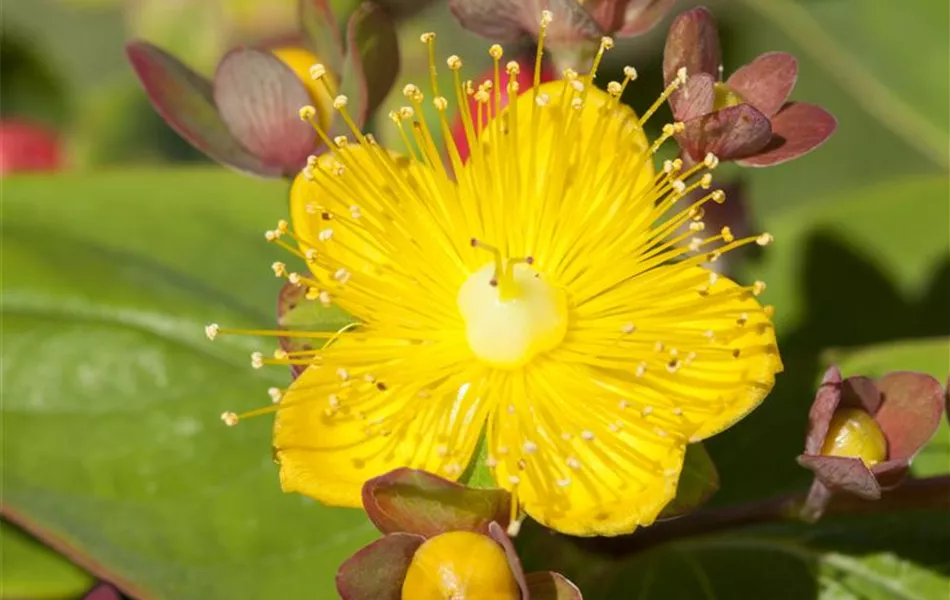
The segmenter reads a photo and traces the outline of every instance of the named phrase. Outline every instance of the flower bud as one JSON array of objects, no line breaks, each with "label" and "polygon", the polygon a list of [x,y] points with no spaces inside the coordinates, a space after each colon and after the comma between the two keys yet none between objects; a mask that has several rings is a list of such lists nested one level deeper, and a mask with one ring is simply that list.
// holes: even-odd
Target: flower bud
[{"label": "flower bud", "polygon": [[447,598],[476,598],[486,600],[517,600],[521,594],[518,584],[511,570],[505,553],[501,546],[489,537],[468,531],[454,531],[435,536],[423,543],[414,554],[402,586],[402,599],[407,600],[443,600]]},{"label": "flower bud", "polygon": [[887,458],[887,446],[885,437],[881,428],[869,413],[856,407],[837,410],[831,420],[820,454],[824,456],[835,456],[861,459],[867,467],[871,467]]}]

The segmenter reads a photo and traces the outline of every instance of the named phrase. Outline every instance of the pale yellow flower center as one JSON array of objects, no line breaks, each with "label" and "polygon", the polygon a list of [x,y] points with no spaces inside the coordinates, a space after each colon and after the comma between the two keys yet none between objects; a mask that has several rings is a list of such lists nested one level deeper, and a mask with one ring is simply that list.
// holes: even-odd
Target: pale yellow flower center
[{"label": "pale yellow flower center", "polygon": [[465,322],[467,341],[474,354],[482,361],[496,368],[515,368],[525,365],[534,357],[557,346],[563,340],[567,327],[567,303],[564,291],[544,279],[539,272],[525,262],[514,264],[510,260],[503,270],[497,263],[490,263],[472,274],[461,287],[458,296],[458,305]]}]

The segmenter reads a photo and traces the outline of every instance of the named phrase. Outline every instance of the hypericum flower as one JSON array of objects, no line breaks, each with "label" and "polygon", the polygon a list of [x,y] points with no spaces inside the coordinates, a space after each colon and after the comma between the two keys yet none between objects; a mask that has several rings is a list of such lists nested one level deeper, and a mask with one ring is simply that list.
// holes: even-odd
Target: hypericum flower
[{"label": "hypericum flower", "polygon": [[[274,442],[283,487],[334,505],[359,506],[363,481],[403,465],[456,479],[465,471],[483,434],[489,467],[498,485],[511,491],[526,513],[551,528],[576,535],[619,535],[652,522],[675,493],[686,446],[724,430],[762,402],[781,367],[769,308],[756,301],[765,283],[742,287],[702,266],[737,248],[773,240],[769,233],[737,239],[728,228],[704,232],[703,204],[725,200],[718,190],[686,206],[682,202],[693,190],[711,186],[714,156],[685,171],[677,160],[654,172],[654,154],[681,126],[668,123],[659,139],[649,142],[642,125],[687,77],[683,71],[641,118],[619,98],[636,73],[632,67],[603,91],[594,86],[597,67],[613,40],[604,38],[589,73],[566,72],[564,81],[539,84],[517,97],[517,63],[504,64],[500,45],[489,49],[496,66],[494,79],[476,84],[462,80],[460,57],[448,57],[454,89],[439,89],[432,58],[432,101],[447,135],[448,94],[462,109],[472,154],[464,166],[450,144],[451,178],[422,114],[425,95],[412,83],[403,89],[410,104],[390,115],[406,144],[404,156],[385,149],[354,127],[353,138],[330,140],[332,153],[310,162],[310,196],[293,196],[292,228],[284,221],[266,236],[305,260],[310,273],[299,274],[278,263],[274,271],[351,314],[357,323],[337,333],[273,331],[271,335],[328,338],[325,348],[253,359],[253,364],[309,365],[271,409],[277,413]],[[479,135],[472,126],[506,94],[514,99]],[[338,96],[334,104],[348,122],[347,98]],[[311,106],[301,110],[324,138]],[[551,14],[542,17],[539,55]],[[480,102],[474,115],[467,110],[469,94]],[[421,36],[434,57],[434,33]],[[693,223],[686,234],[673,234],[685,222]],[[231,331],[209,326],[210,337]],[[703,255],[687,257],[689,250],[705,249]]]}]

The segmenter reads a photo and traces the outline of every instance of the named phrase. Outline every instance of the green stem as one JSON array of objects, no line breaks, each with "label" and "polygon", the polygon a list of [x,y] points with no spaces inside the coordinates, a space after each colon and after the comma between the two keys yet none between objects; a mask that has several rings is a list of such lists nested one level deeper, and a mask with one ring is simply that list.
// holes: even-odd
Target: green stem
[{"label": "green stem", "polygon": [[[710,510],[701,510],[680,518],[658,523],[629,536],[618,538],[600,538],[586,543],[595,551],[608,551],[612,554],[631,554],[671,540],[704,535],[755,525],[801,520],[801,509],[806,501],[808,492],[796,492],[739,505]],[[863,515],[880,514],[910,510],[935,510],[950,511],[950,475],[910,480],[899,487],[883,494],[879,501],[867,501],[850,495],[836,494],[825,508],[824,517],[849,515]]]},{"label": "green stem", "polygon": [[942,169],[950,171],[950,154],[946,137],[931,123],[864,68],[858,60],[842,49],[805,8],[790,0],[742,0],[751,8],[769,20],[830,73],[853,98],[867,111]]}]

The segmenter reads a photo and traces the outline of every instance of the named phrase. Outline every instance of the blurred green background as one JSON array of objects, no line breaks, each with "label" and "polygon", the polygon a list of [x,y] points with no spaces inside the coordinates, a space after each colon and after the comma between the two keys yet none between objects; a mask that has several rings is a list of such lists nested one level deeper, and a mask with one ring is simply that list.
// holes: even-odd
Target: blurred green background
[{"label": "blurred green background", "polygon": [[[201,329],[208,322],[271,327],[278,284],[267,267],[278,256],[261,234],[286,213],[287,183],[249,179],[211,164],[177,137],[152,110],[124,58],[123,42],[140,36],[168,49],[205,74],[230,45],[275,38],[295,29],[293,0],[5,0],[0,49],[0,119],[53,131],[60,156],[54,172],[2,175],[2,535],[0,598],[79,598],[101,577],[137,598],[333,598],[333,574],[340,562],[376,535],[360,512],[330,508],[279,491],[266,418],[224,430],[216,415],[264,404],[268,386],[287,382],[287,372],[250,370],[247,353],[266,346],[263,341],[228,337],[209,345]],[[723,482],[713,504],[725,505],[807,486],[810,475],[795,464],[815,383],[828,361],[837,360],[847,376],[914,368],[946,381],[950,365],[950,10],[945,0],[709,0],[720,24],[727,73],[767,50],[786,50],[799,57],[801,74],[792,98],[822,104],[839,118],[839,130],[824,147],[791,163],[766,170],[721,169],[725,179],[741,179],[752,219],[777,237],[768,251],[736,265],[743,278],[762,278],[770,285],[764,299],[775,306],[786,372],[761,410],[708,444]],[[530,531],[519,541],[529,566],[562,569],[591,598],[860,598],[941,599],[950,594],[950,515],[923,513],[823,521],[815,527],[775,526],[670,543],[633,556],[594,554],[562,539]],[[460,30],[440,0],[430,8],[401,22],[403,82],[423,80],[427,63],[417,36],[426,29],[439,32],[442,53],[460,53],[475,77],[488,43]],[[608,72],[633,63],[642,75],[628,101],[642,111],[660,91],[663,39],[672,15],[648,35],[619,44],[606,65]],[[950,473],[950,433],[946,424],[913,466],[917,476]],[[681,0],[673,14],[694,4]]]}]

